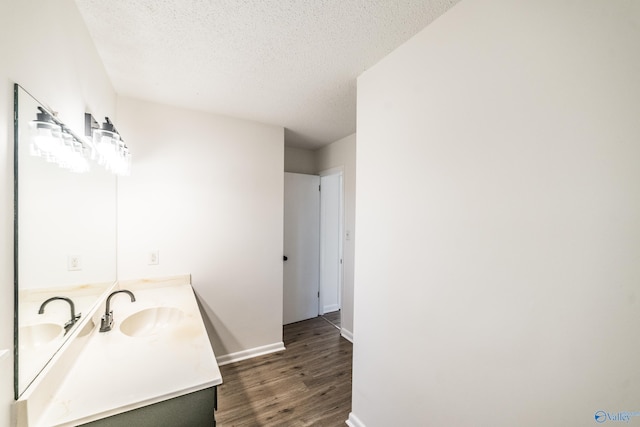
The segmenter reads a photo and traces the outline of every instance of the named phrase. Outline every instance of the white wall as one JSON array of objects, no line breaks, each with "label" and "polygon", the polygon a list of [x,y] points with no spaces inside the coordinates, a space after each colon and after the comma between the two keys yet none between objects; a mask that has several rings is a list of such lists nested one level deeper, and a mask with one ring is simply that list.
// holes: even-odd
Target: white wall
[{"label": "white wall", "polygon": [[[353,306],[354,302],[353,295],[355,247],[355,205],[356,173],[356,134],[352,134],[316,151],[316,170],[320,172],[339,167],[343,168],[345,231],[343,243],[343,283],[341,325],[344,334],[349,337],[353,336],[354,327],[353,322]],[[345,237],[349,231],[349,240]]]},{"label": "white wall", "polygon": [[[193,285],[211,325],[210,335],[217,357],[280,343],[282,338],[283,171],[284,129],[280,127],[155,104],[127,98],[118,98],[118,128],[133,153],[132,176],[118,179],[118,279],[125,279],[191,273]],[[148,265],[148,253],[159,249],[159,265]]]},{"label": "white wall", "polygon": [[640,297],[638,285],[640,278],[640,67],[640,6],[634,1],[565,0],[465,0],[361,76],[358,81],[358,117],[357,202],[358,246],[355,281],[355,326],[352,424],[370,427],[395,425],[430,426],[580,426],[595,424],[595,411],[640,411]]},{"label": "white wall", "polygon": [[[41,101],[50,105],[72,129],[82,129],[84,110],[97,111],[114,114],[116,97],[73,0],[46,2],[31,0],[0,2],[0,69],[0,161],[2,173],[0,177],[0,202],[3,207],[0,211],[0,307],[0,350],[13,348],[13,118],[13,83],[18,82]],[[13,359],[10,355],[0,361],[0,425],[9,425],[10,406],[13,401]]]},{"label": "white wall", "polygon": [[294,147],[285,147],[284,152],[284,168],[285,172],[308,174],[316,174],[315,163],[315,151]]}]

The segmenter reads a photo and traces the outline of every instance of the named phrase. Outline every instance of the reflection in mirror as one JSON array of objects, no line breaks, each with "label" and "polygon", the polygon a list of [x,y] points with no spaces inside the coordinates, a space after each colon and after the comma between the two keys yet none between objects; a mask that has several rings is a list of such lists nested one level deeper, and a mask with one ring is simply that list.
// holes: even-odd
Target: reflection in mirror
[{"label": "reflection in mirror", "polygon": [[[50,121],[61,122],[45,107],[18,85],[15,85],[15,196],[16,216],[15,220],[16,258],[15,391],[16,399],[24,392],[76,328],[82,327],[92,320],[82,316],[98,303],[116,279],[116,177],[95,163],[76,160],[74,167],[60,155],[52,156],[47,142],[37,138],[57,136],[62,145],[66,144],[78,153],[83,149],[77,145],[83,141],[67,128],[68,134],[74,136],[73,140],[56,134],[61,132]],[[82,155],[86,159],[87,144]]]}]

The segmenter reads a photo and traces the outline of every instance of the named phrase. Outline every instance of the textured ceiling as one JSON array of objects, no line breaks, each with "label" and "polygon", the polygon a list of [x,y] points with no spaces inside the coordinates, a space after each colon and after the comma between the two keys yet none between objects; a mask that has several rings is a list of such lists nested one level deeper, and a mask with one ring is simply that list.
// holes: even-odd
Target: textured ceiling
[{"label": "textured ceiling", "polygon": [[116,91],[122,95],[258,121],[285,127],[285,145],[315,149],[356,131],[356,77],[450,8],[456,0],[110,0],[75,0]]}]

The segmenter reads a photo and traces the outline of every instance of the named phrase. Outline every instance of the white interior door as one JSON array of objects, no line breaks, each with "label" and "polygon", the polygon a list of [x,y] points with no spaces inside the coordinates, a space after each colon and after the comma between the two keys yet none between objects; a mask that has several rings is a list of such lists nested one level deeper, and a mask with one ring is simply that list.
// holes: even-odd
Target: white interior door
[{"label": "white interior door", "polygon": [[342,229],[343,225],[342,186],[342,172],[321,176],[321,199],[320,228],[321,232],[320,249],[320,314],[338,311],[341,307],[342,269]]},{"label": "white interior door", "polygon": [[320,231],[319,221],[320,205],[320,176],[290,173],[284,173],[284,254],[287,259],[284,263],[283,274],[283,324],[288,324],[318,316],[319,275],[319,241]]}]

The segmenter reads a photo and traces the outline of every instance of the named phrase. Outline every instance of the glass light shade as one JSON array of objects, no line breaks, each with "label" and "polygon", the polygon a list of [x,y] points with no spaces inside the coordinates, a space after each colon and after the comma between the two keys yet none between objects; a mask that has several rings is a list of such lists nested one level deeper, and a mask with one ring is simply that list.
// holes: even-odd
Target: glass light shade
[{"label": "glass light shade", "polygon": [[122,141],[118,147],[117,154],[114,160],[112,171],[119,175],[130,175],[131,165],[131,156],[129,152],[128,148]]},{"label": "glass light shade", "polygon": [[87,159],[84,155],[83,145],[79,142],[74,139],[72,149],[71,163],[70,167],[71,171],[79,173],[87,172],[89,169],[89,163]]},{"label": "glass light shade", "polygon": [[60,126],[53,122],[37,120],[29,123],[30,133],[30,154],[44,158],[48,162],[55,163],[60,167],[79,173],[89,171],[89,164],[84,155],[84,149],[82,144],[73,136]]},{"label": "glass light shade", "polygon": [[103,165],[110,165],[116,155],[118,142],[120,138],[118,134],[105,130],[100,129],[93,132],[93,142],[99,157],[99,163]]},{"label": "glass light shade", "polygon": [[98,154],[98,162],[108,170],[119,175],[128,175],[130,171],[131,158],[128,149],[120,137],[117,133],[102,129],[98,129],[93,132],[93,144]]},{"label": "glass light shade", "polygon": [[31,132],[31,142],[32,146],[30,150],[32,154],[44,157],[50,162],[58,149],[59,150],[62,143],[61,138],[61,128],[54,123],[41,121],[33,121],[28,124]]}]

